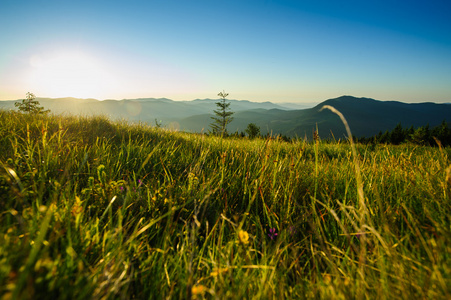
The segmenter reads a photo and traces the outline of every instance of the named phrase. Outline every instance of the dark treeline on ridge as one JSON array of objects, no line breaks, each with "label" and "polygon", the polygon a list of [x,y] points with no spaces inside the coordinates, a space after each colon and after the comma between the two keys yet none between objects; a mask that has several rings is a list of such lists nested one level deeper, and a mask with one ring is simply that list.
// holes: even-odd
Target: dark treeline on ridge
[{"label": "dark treeline on ridge", "polygon": [[366,137],[354,138],[361,143],[378,143],[398,145],[407,142],[420,145],[439,146],[437,145],[447,146],[451,146],[451,129],[447,122],[443,121],[440,125],[430,128],[430,126],[428,125],[415,128],[412,125],[408,128],[403,128],[401,122],[391,131],[380,132],[375,136],[367,138]]},{"label": "dark treeline on ridge", "polygon": [[[409,143],[428,146],[451,146],[451,129],[447,122],[443,121],[440,125],[432,127],[428,125],[415,128],[412,125],[408,128],[403,128],[400,122],[394,129],[385,131],[384,134],[381,130],[378,134],[371,137],[359,137],[353,136],[354,141],[363,144],[387,144],[398,145],[404,143]],[[296,139],[288,136],[279,134],[271,136],[269,133],[265,135],[258,135],[254,137],[263,138],[273,138],[289,142]],[[235,132],[229,136],[238,137],[246,137],[246,132]],[[337,140],[330,139],[324,139],[322,140],[332,142]]]}]

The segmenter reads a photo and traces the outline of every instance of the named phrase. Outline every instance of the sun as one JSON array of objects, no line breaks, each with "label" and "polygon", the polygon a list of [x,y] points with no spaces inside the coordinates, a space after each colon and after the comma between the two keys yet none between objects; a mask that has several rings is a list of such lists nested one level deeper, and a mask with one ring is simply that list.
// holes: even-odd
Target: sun
[{"label": "sun", "polygon": [[115,84],[112,76],[102,64],[98,60],[91,56],[79,51],[67,51],[45,56],[41,55],[34,55],[30,57],[30,63],[31,69],[30,76],[31,86],[41,95],[51,97],[66,97],[89,98],[100,98],[107,93],[109,89],[114,88]]}]

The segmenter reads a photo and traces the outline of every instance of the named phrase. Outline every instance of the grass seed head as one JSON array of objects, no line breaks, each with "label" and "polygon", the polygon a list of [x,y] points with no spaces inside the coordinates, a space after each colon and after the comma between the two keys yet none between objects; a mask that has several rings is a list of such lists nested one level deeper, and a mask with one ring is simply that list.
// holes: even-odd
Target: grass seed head
[{"label": "grass seed head", "polygon": [[451,188],[451,165],[447,168],[446,173],[446,181]]}]

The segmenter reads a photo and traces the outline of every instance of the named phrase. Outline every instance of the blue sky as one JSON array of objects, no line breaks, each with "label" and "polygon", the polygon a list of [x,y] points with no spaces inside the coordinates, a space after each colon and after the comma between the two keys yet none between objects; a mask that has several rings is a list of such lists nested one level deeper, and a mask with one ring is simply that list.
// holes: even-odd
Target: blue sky
[{"label": "blue sky", "polygon": [[22,99],[29,90],[39,97],[74,97],[104,99],[114,99],[148,97],[164,97],[176,100],[189,100],[199,98],[215,98],[219,91],[226,90],[232,99],[280,102],[318,102],[343,95],[410,102],[451,102],[451,3],[446,0],[414,1],[383,0],[375,1],[312,1],[218,1],[214,0],[156,1],[19,1],[1,0],[0,8],[0,100]]}]

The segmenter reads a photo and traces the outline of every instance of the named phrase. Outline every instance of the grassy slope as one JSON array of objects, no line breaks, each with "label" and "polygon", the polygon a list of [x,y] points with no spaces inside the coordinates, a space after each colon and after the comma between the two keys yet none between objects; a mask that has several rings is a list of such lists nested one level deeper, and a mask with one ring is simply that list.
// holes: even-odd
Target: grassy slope
[{"label": "grassy slope", "polygon": [[[451,294],[451,252],[450,203],[451,179],[446,180],[446,170],[450,163],[451,150],[408,146],[358,147],[365,202],[359,202],[355,169],[348,144],[326,144],[284,143],[272,140],[234,140],[165,131],[141,125],[131,126],[101,118],[43,116],[35,118],[17,113],[0,111],[0,296],[7,298],[166,298],[214,297],[225,298],[355,298],[449,298]],[[269,237],[273,227],[278,236]]]}]

